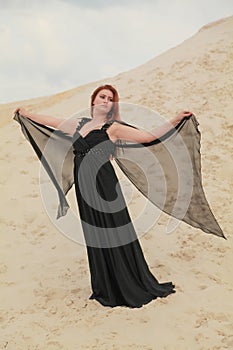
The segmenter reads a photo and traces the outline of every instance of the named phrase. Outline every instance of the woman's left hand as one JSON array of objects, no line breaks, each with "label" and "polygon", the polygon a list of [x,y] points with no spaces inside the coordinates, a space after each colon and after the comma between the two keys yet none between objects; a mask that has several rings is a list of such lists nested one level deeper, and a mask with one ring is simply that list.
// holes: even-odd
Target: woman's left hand
[{"label": "woman's left hand", "polygon": [[190,117],[193,113],[189,111],[183,111],[179,113],[175,118],[178,123],[184,119],[186,117]]}]

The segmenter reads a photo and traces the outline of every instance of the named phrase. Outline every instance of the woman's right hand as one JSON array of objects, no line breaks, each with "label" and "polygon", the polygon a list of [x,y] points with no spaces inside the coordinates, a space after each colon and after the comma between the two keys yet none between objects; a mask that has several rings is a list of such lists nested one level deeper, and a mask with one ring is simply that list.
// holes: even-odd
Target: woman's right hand
[{"label": "woman's right hand", "polygon": [[22,116],[25,117],[29,117],[29,112],[23,107],[19,107],[15,109],[14,114],[17,113],[18,113]]}]

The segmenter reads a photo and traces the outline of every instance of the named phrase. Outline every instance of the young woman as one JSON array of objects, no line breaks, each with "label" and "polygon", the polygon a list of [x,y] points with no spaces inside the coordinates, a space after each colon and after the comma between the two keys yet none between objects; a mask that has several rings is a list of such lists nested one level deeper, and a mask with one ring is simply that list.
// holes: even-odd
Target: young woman
[{"label": "young woman", "polygon": [[[104,85],[97,88],[91,96],[91,118],[84,118],[78,123],[73,119],[69,120],[56,118],[55,117],[31,113],[22,107],[15,109],[16,113],[40,124],[58,129],[72,137],[74,150],[74,180],[77,199],[84,234],[86,242],[88,258],[91,276],[92,294],[89,299],[95,299],[103,305],[112,307],[116,306],[139,307],[158,297],[164,297],[175,292],[172,282],[164,283],[159,283],[149,270],[139,243],[124,200],[111,160],[116,142],[122,140],[131,141],[137,143],[147,143],[159,138],[180,123],[182,119],[191,115],[191,111],[183,111],[168,122],[156,129],[149,132],[130,127],[121,122],[118,107],[119,98],[116,89],[110,85]],[[130,239],[124,245],[126,235]]]}]

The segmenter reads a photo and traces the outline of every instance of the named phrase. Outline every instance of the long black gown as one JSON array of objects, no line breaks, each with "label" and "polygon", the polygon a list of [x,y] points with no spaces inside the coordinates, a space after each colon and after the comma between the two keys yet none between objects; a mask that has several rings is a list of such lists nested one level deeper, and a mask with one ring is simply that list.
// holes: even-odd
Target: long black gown
[{"label": "long black gown", "polygon": [[[129,215],[114,169],[109,158],[114,151],[114,144],[109,138],[107,131],[112,122],[107,123],[100,129],[92,130],[83,138],[79,132],[80,128],[88,119],[79,125],[74,136],[74,180],[77,199],[86,244],[91,277],[91,283],[93,292],[89,299],[95,299],[105,306],[125,306],[134,308],[139,307],[158,297],[164,297],[175,292],[174,285],[170,282],[160,284],[150,271],[146,262]],[[118,207],[112,208],[117,197]]]}]

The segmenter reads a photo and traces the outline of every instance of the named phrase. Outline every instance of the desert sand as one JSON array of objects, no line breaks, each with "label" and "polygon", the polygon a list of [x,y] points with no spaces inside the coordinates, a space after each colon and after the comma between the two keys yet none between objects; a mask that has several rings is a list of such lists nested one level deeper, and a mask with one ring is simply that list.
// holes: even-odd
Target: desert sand
[{"label": "desert sand", "polygon": [[[192,37],[139,67],[109,78],[54,95],[0,105],[1,189],[2,198],[1,211],[0,278],[1,287],[0,298],[0,349],[15,350],[102,349],[185,350],[189,349],[206,350],[233,349],[233,301],[232,206],[233,186],[232,182],[233,80],[233,16],[205,25]],[[164,226],[169,218],[164,214],[140,241],[150,269],[160,281],[172,281],[176,286],[177,293],[163,299],[158,299],[138,309],[104,307],[95,301],[88,299],[91,292],[88,266],[85,247],[72,241],[60,233],[50,221],[42,204],[38,183],[40,165],[30,145],[23,136],[18,125],[12,118],[15,106],[25,106],[32,111],[64,117],[89,106],[89,95],[102,82],[116,85],[123,102],[136,103],[153,109],[167,117],[174,116],[179,110],[191,109],[200,123],[203,185],[208,200],[217,220],[225,233],[227,240],[205,233],[182,222],[172,235],[164,234]],[[137,194],[129,209],[133,212],[141,205]]]}]

